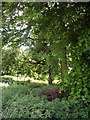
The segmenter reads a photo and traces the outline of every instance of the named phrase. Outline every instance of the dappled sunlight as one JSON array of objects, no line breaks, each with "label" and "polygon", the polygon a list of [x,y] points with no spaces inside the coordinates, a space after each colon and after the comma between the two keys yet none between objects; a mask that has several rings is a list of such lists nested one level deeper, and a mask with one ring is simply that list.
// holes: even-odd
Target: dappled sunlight
[{"label": "dappled sunlight", "polygon": [[26,78],[19,76],[15,76],[5,75],[3,76],[2,77],[2,78],[6,78],[11,79],[15,81],[27,81],[28,78]]},{"label": "dappled sunlight", "polygon": [[[2,78],[2,83],[3,82],[3,80],[4,78],[6,82],[10,81],[13,82],[23,82],[36,83],[44,84],[48,84],[48,79],[46,80],[40,80],[28,77],[18,76],[19,77],[15,76],[5,75],[0,77]],[[53,83],[56,84],[61,80],[54,80]],[[8,83],[3,83],[2,84],[2,86],[8,86]]]},{"label": "dappled sunlight", "polygon": [[10,81],[17,82],[17,81],[20,82],[28,82],[26,81],[35,82],[33,83],[37,82],[35,83],[40,83],[44,84],[42,83],[48,84],[48,81],[46,80],[38,80],[33,78],[20,76],[19,77],[15,76],[13,76],[5,75],[0,77],[3,79],[8,79],[6,80],[7,82],[9,78]]},{"label": "dappled sunlight", "polygon": [[31,82],[34,83],[46,84],[48,84],[48,81],[36,80],[32,79]]},{"label": "dappled sunlight", "polygon": [[[1,22],[3,27],[1,30],[3,38],[2,43],[1,52],[2,54],[0,67],[1,65],[0,87],[2,94],[2,99],[3,103],[2,108],[4,112],[3,113],[2,118],[31,118],[31,120],[35,118],[39,120],[40,119],[47,119],[54,120],[67,118],[65,119],[72,119],[76,118],[77,120],[82,119],[87,120],[88,114],[88,102],[89,104],[88,97],[89,99],[88,89],[90,73],[90,7],[88,3],[83,4],[82,2],[80,3],[68,2],[70,3],[58,2],[54,2],[36,3],[30,2],[26,3],[18,2],[2,2],[2,8],[1,12],[2,14],[2,18]],[[50,102],[46,100],[51,100]]]},{"label": "dappled sunlight", "polygon": [[8,87],[10,85],[7,83],[1,83],[0,81],[0,87]]},{"label": "dappled sunlight", "polygon": [[60,82],[60,80],[54,80],[53,83],[56,84]]}]

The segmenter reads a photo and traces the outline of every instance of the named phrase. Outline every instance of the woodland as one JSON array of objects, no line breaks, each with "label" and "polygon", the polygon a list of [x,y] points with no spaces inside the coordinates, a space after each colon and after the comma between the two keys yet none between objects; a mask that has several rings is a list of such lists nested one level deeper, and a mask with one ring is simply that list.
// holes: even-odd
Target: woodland
[{"label": "woodland", "polygon": [[90,2],[45,2],[2,2],[2,27],[0,30],[2,33],[2,45],[1,49],[2,53],[2,67],[1,74],[0,78],[3,85],[1,86],[2,90],[2,118],[19,118],[23,120],[25,118],[33,120],[33,119],[40,120],[89,120],[90,110]]}]

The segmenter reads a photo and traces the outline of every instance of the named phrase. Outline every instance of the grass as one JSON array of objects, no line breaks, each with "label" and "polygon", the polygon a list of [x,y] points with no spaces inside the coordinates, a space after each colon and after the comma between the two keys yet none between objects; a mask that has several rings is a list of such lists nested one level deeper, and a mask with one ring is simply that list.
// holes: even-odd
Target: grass
[{"label": "grass", "polygon": [[[0,76],[1,80],[0,85],[0,87],[8,87],[9,85],[16,84],[23,84],[21,85],[26,84],[32,84],[30,83],[37,84],[43,84],[48,85],[48,80],[37,80],[33,78],[22,76],[17,76],[19,77],[15,76],[3,75],[5,76]],[[55,80],[54,79],[53,84],[57,84],[59,81],[60,80]]]}]

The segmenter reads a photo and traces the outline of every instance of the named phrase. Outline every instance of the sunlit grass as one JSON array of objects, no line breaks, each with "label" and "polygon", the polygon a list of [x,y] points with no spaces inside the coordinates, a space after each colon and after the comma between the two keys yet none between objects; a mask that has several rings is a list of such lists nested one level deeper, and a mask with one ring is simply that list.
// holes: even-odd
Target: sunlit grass
[{"label": "sunlit grass", "polygon": [[38,80],[33,78],[21,76],[16,77],[18,76],[14,76],[4,75],[5,76],[1,76],[2,80],[3,83],[3,80],[6,82],[10,81],[15,82],[25,82],[30,81],[30,83],[35,83],[48,84],[48,81],[46,80]]},{"label": "sunlit grass", "polygon": [[0,86],[1,87],[8,87],[10,85],[7,83],[2,83],[1,81]]},{"label": "sunlit grass", "polygon": [[[25,82],[30,81],[30,83],[37,83],[44,84],[48,84],[48,79],[44,80],[40,80],[28,77],[27,75],[27,77],[23,76],[16,76],[4,75],[5,76],[1,76],[3,82],[3,78],[6,82],[7,81],[20,82]],[[56,84],[60,81],[58,80],[54,80],[53,83]],[[8,85],[4,83],[0,86],[6,85],[4,86],[6,86]]]}]

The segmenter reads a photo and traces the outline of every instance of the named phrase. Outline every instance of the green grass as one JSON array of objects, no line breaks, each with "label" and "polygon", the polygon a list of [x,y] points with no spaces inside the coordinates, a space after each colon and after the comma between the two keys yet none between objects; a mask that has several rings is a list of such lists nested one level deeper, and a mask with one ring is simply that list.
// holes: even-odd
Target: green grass
[{"label": "green grass", "polygon": [[[34,84],[32,83],[37,84],[43,84],[47,85],[48,83],[48,81],[46,80],[36,80],[33,78],[22,76],[17,76],[19,77],[15,76],[5,75],[4,76],[0,76],[2,83],[0,83],[0,85],[1,87],[10,85],[15,84],[23,84],[21,85],[26,84],[26,85],[29,84]],[[55,80],[54,79],[53,84],[57,84],[59,81],[60,80]]]}]

